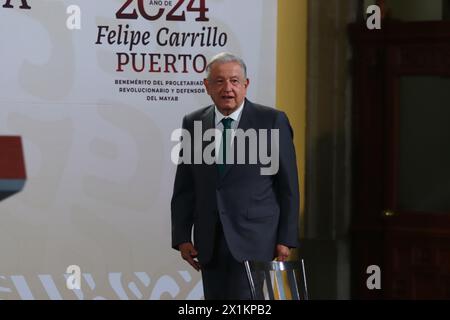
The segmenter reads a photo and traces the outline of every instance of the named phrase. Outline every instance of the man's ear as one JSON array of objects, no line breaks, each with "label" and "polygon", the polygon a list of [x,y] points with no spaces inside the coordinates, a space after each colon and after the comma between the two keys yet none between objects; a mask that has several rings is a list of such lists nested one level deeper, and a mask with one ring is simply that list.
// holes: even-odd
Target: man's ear
[{"label": "man's ear", "polygon": [[245,81],[244,86],[246,89],[247,89],[250,83],[250,81],[248,77]]},{"label": "man's ear", "polygon": [[203,81],[203,83],[208,94],[209,96],[209,83],[207,78],[204,78]]}]

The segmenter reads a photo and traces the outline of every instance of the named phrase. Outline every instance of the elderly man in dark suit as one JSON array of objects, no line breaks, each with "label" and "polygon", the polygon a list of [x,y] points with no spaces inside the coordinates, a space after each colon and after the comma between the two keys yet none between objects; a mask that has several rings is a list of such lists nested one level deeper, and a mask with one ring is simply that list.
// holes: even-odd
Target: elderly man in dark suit
[{"label": "elderly man in dark suit", "polygon": [[[291,249],[298,245],[299,192],[298,177],[292,130],[287,117],[283,112],[251,102],[245,98],[249,84],[245,63],[238,56],[222,52],[211,59],[206,68],[207,76],[203,83],[214,104],[185,116],[183,120],[183,129],[193,137],[200,126],[202,134],[211,128],[220,133],[215,155],[216,163],[187,161],[178,164],[171,203],[172,225],[172,247],[180,251],[182,258],[197,270],[201,270],[205,299],[251,299],[250,291],[243,261],[248,260],[270,261],[274,259],[287,260]],[[272,161],[277,162],[270,174],[264,173],[265,163],[260,159],[253,161],[256,152],[260,156],[263,149],[270,151]],[[206,155],[203,139],[192,146],[185,145],[180,153],[189,151],[191,159]],[[237,135],[239,130],[244,133],[252,130],[259,134]],[[244,137],[244,144],[235,140]],[[196,148],[196,144],[204,148]],[[230,160],[229,155],[235,157]]]}]

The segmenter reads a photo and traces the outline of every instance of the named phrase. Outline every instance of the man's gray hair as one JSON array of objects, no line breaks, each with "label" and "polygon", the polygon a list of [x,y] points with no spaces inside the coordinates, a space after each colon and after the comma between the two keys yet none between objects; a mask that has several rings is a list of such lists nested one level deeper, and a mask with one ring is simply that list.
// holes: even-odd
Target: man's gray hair
[{"label": "man's gray hair", "polygon": [[212,65],[216,63],[220,63],[219,64],[223,63],[234,62],[238,63],[243,71],[245,79],[247,79],[247,68],[245,62],[239,57],[233,54],[227,52],[223,52],[218,54],[211,58],[206,67],[206,78],[209,79]]}]

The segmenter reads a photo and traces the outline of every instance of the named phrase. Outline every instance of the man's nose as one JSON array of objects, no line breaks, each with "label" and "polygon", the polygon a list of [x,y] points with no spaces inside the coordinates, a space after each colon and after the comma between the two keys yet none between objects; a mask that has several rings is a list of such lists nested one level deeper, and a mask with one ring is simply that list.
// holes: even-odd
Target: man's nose
[{"label": "man's nose", "polygon": [[230,80],[226,80],[225,83],[224,87],[224,91],[228,92],[231,91],[232,91],[232,87],[231,82]]}]

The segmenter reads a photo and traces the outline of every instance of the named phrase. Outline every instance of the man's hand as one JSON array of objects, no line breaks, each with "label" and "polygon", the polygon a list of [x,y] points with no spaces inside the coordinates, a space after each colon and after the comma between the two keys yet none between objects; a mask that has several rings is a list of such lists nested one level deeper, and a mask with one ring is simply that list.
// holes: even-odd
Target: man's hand
[{"label": "man's hand", "polygon": [[279,261],[286,261],[290,254],[290,248],[286,246],[279,244],[277,244],[276,249],[276,259]]},{"label": "man's hand", "polygon": [[179,245],[178,248],[181,254],[182,258],[188,262],[196,271],[200,271],[200,265],[198,261],[193,258],[197,257],[198,253],[196,249],[194,247],[192,243],[188,242]]}]

